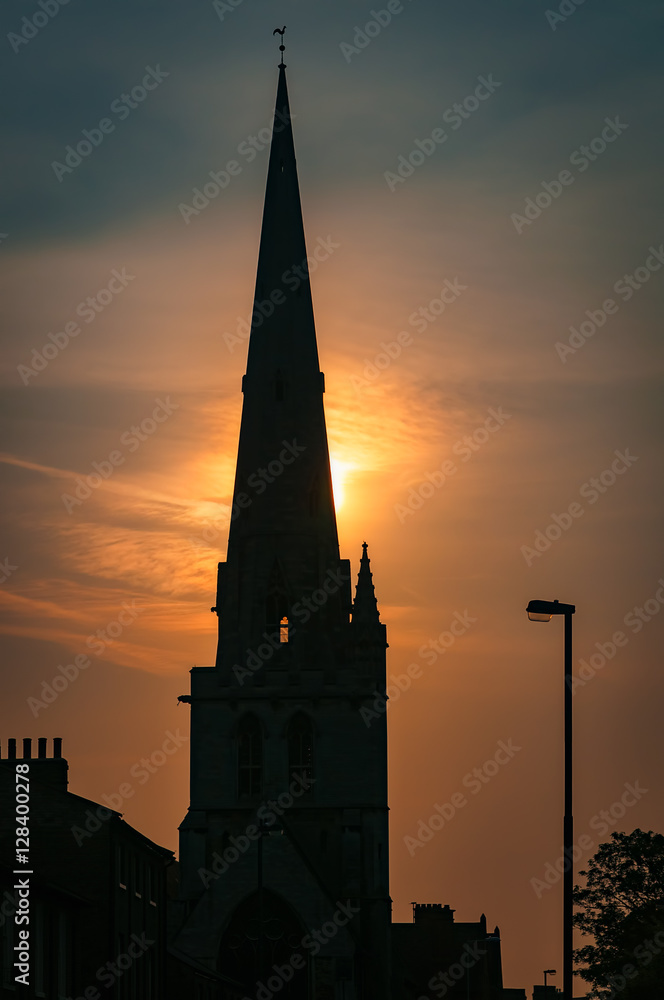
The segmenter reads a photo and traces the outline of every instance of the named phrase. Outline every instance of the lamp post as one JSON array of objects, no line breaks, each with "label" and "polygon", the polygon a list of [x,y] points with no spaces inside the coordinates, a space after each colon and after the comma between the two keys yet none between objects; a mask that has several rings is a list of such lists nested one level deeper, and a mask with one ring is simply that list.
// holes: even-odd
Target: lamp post
[{"label": "lamp post", "polygon": [[544,976],[544,985],[546,988],[547,984],[547,977],[551,975],[556,975],[556,970],[550,969],[548,970],[544,970],[543,974]]},{"label": "lamp post", "polygon": [[564,615],[564,824],[563,911],[563,1000],[573,1000],[573,825],[572,802],[572,630],[572,616],[575,612],[575,606],[554,601],[532,600],[526,610],[530,621],[550,621],[554,615]]}]

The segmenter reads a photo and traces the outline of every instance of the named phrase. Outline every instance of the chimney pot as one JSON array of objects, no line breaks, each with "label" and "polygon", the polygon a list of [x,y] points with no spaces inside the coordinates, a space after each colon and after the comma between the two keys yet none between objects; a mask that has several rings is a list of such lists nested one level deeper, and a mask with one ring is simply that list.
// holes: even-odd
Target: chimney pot
[{"label": "chimney pot", "polygon": [[47,756],[47,738],[38,738],[38,759],[45,759]]},{"label": "chimney pot", "polygon": [[53,738],[53,752],[54,758],[58,759],[62,757],[62,738]]},{"label": "chimney pot", "polygon": [[10,738],[8,741],[8,759],[15,760],[16,758],[16,739]]},{"label": "chimney pot", "polygon": [[32,742],[31,738],[23,738],[23,759],[31,759],[32,751]]}]

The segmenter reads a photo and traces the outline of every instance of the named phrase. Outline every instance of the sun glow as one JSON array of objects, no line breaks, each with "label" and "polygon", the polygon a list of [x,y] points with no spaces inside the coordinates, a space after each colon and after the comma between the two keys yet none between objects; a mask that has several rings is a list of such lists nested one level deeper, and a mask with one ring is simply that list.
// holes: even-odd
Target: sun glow
[{"label": "sun glow", "polygon": [[353,464],[331,457],[330,462],[333,492],[335,508],[338,512],[343,505],[346,499],[346,481],[355,468]]}]

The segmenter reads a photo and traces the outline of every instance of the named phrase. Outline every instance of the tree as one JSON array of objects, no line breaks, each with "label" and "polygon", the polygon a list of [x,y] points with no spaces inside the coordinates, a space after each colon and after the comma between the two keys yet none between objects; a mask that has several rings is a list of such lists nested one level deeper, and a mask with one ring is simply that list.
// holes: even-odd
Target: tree
[{"label": "tree", "polygon": [[662,995],[664,979],[664,835],[635,829],[631,834],[614,832],[610,842],[602,844],[588,863],[587,870],[579,873],[586,878],[586,887],[574,886],[574,902],[581,911],[575,914],[574,921],[584,934],[594,937],[594,944],[587,944],[575,952],[575,960],[586,965],[576,973],[594,988],[588,996],[605,1000],[648,1000]]}]

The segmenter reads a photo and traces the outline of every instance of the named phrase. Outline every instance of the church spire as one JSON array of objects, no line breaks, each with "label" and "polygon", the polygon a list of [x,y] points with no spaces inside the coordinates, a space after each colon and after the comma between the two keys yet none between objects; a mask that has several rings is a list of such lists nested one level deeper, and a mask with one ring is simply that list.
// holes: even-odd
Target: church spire
[{"label": "church spire", "polygon": [[352,621],[355,626],[367,626],[380,625],[379,615],[368,554],[368,544],[363,541],[362,546],[363,550],[352,612]]},{"label": "church spire", "polygon": [[[226,567],[221,570],[227,589],[243,595],[233,611],[218,598],[217,607],[224,610],[225,623],[220,620],[220,647],[224,630],[233,630],[249,646],[262,616],[258,605],[272,589],[275,572],[281,581],[279,601],[291,607],[322,584],[330,567],[339,565],[339,549],[323,403],[324,377],[320,370],[285,67],[280,65],[273,132],[269,160],[246,374],[242,377],[243,405]],[[316,627],[344,601],[341,594],[316,619]]]},{"label": "church spire", "polygon": [[338,545],[323,405],[324,379],[320,370],[288,94],[284,64],[280,64],[273,133],[269,161],[246,375],[243,379],[244,398],[234,499],[244,492],[252,502],[238,509],[231,526],[229,550],[236,538],[250,532],[274,530],[289,534],[315,531],[325,546],[333,549],[338,559]]}]

